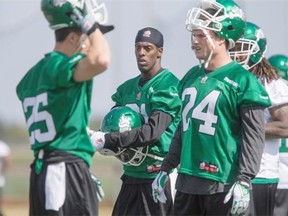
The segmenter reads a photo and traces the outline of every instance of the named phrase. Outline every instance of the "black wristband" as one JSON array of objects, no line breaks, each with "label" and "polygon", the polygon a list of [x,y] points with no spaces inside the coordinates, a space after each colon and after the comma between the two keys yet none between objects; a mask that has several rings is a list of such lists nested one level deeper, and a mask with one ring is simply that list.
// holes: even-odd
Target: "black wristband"
[{"label": "black wristband", "polygon": [[99,28],[102,33],[103,34],[107,33],[113,30],[114,30],[114,25],[100,25],[99,23]]}]

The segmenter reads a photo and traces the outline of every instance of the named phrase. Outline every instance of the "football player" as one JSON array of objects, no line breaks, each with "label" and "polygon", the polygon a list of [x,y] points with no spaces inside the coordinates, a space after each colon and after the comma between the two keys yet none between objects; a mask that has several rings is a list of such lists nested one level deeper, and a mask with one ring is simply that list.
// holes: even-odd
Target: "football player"
[{"label": "football player", "polygon": [[138,31],[135,41],[135,54],[138,67],[141,74],[124,82],[120,85],[112,96],[115,106],[127,106],[143,116],[144,120],[144,124],[140,127],[130,130],[122,132],[114,132],[108,133],[99,131],[94,133],[91,138],[93,143],[97,150],[106,149],[128,148],[131,149],[148,147],[147,155],[144,159],[130,160],[126,156],[128,151],[123,152],[126,155],[121,158],[124,172],[121,178],[122,182],[122,186],[113,209],[112,215],[161,215],[165,216],[171,214],[172,206],[171,188],[167,186],[165,192],[167,199],[166,204],[153,202],[151,185],[158,172],[163,159],[169,149],[171,140],[181,118],[180,113],[182,104],[178,92],[178,86],[179,82],[178,78],[167,69],[162,67],[161,62],[164,41],[162,33],[156,29],[149,26]]},{"label": "football player", "polygon": [[250,182],[258,172],[264,144],[264,108],[271,104],[267,93],[256,77],[236,62],[231,60],[227,50],[235,46],[236,41],[244,34],[245,22],[243,11],[233,0],[201,0],[198,6],[191,9],[188,13],[186,21],[186,29],[192,32],[191,38],[192,48],[201,65],[193,66],[180,81],[180,93],[183,104],[181,127],[177,131],[171,145],[170,150],[162,163],[161,170],[152,185],[155,199],[163,197],[162,187],[167,174],[180,163],[176,185],[176,192],[174,208],[174,215],[239,215],[246,212],[250,199]]},{"label": "football player", "polygon": [[279,77],[282,78],[288,85],[288,56],[281,54],[277,54],[279,55],[274,55],[270,57],[269,58],[268,60],[272,66]]},{"label": "football player", "polygon": [[107,69],[110,61],[110,48],[103,34],[113,29],[113,26],[104,26],[108,14],[104,4],[98,5],[95,0],[41,0],[41,9],[55,35],[55,46],[53,51],[49,52],[26,73],[17,86],[17,94],[22,103],[29,134],[29,139],[35,158],[31,166],[30,182],[29,215],[78,215],[93,216],[98,215],[98,203],[96,185],[91,176],[89,169],[95,150],[92,145],[86,129],[89,119],[93,77]]},{"label": "football player", "polygon": [[265,130],[265,145],[261,160],[260,170],[256,176],[252,181],[253,190],[252,191],[253,197],[251,207],[249,210],[249,215],[269,216],[273,215],[275,200],[275,194],[279,178],[279,149],[281,138],[288,137],[288,87],[282,79],[279,79],[268,60],[264,56],[267,49],[267,42],[263,30],[255,24],[251,22],[247,22],[244,34],[236,43],[236,46],[229,52],[230,56],[254,74],[264,87],[268,94],[272,105],[264,110]]},{"label": "football player", "polygon": [[[279,176],[280,178],[277,186],[276,195],[275,199],[274,216],[287,216],[288,214],[288,138],[286,137],[281,140],[281,146],[279,150],[280,151],[279,160]],[[288,86],[288,56],[281,54],[270,56],[268,60],[275,70],[279,77],[281,77],[286,83]]]}]

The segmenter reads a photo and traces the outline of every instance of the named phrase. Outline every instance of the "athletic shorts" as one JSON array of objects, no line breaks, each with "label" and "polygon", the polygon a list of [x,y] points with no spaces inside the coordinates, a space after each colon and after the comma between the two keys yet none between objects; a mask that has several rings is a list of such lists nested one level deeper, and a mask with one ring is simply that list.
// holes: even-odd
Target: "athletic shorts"
[{"label": "athletic shorts", "polygon": [[277,189],[276,192],[275,201],[274,214],[272,215],[277,216],[287,216],[288,214],[288,189]]},{"label": "athletic shorts", "polygon": [[257,215],[262,216],[272,216],[273,214],[275,202],[275,195],[277,187],[277,183],[273,183],[271,184],[252,184],[252,195],[250,201],[248,212],[248,215],[251,216]]},{"label": "athletic shorts", "polygon": [[113,209],[112,216],[144,216],[151,215],[160,216],[167,216],[171,215],[173,209],[173,205],[171,193],[170,180],[168,180],[165,189],[165,193],[167,200],[165,204],[159,202],[157,203],[154,202],[152,194],[152,183],[154,179],[146,179],[134,178],[124,175],[121,177],[122,185],[115,204]]},{"label": "athletic shorts", "polygon": [[35,171],[35,161],[32,163],[30,175],[29,214],[31,216],[47,215],[52,216],[98,216],[98,203],[95,184],[92,179],[87,164],[81,159],[75,156],[61,152],[49,152],[49,154],[45,154],[44,161],[41,173],[39,175]]},{"label": "athletic shorts", "polygon": [[228,203],[224,204],[223,202],[227,193],[227,192],[218,193],[206,195],[199,195],[189,194],[178,191],[177,191],[175,196],[174,209],[174,215],[181,216],[194,215],[201,216],[199,215],[214,216],[227,216],[232,214],[230,214],[232,203],[231,199]]}]

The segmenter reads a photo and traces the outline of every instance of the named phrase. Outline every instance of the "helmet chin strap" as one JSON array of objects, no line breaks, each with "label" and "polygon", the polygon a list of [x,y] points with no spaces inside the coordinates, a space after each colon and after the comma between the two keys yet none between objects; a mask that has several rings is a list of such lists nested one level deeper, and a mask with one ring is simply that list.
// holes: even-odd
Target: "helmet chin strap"
[{"label": "helmet chin strap", "polygon": [[201,29],[204,33],[208,39],[208,40],[212,46],[212,50],[209,55],[208,59],[205,61],[204,62],[204,66],[206,70],[209,64],[215,49],[215,45],[210,35],[207,30],[208,29],[203,29],[205,28]]}]

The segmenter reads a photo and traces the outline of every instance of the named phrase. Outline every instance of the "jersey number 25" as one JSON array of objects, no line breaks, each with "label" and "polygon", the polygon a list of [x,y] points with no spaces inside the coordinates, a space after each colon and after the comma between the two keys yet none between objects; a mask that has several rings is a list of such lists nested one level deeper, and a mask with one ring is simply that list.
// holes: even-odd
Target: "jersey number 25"
[{"label": "jersey number 25", "polygon": [[[40,143],[49,141],[53,140],[56,134],[56,132],[53,119],[51,114],[44,110],[40,111],[39,110],[40,105],[45,106],[47,106],[48,102],[47,93],[44,93],[40,94],[35,97],[28,97],[24,99],[23,104],[23,108],[25,113],[32,109],[30,116],[28,117],[26,122],[30,132],[29,140],[31,145],[35,144],[35,140]],[[31,130],[32,125],[40,122],[45,124],[47,129],[45,132],[41,131],[39,128],[35,127],[35,129]]]}]

